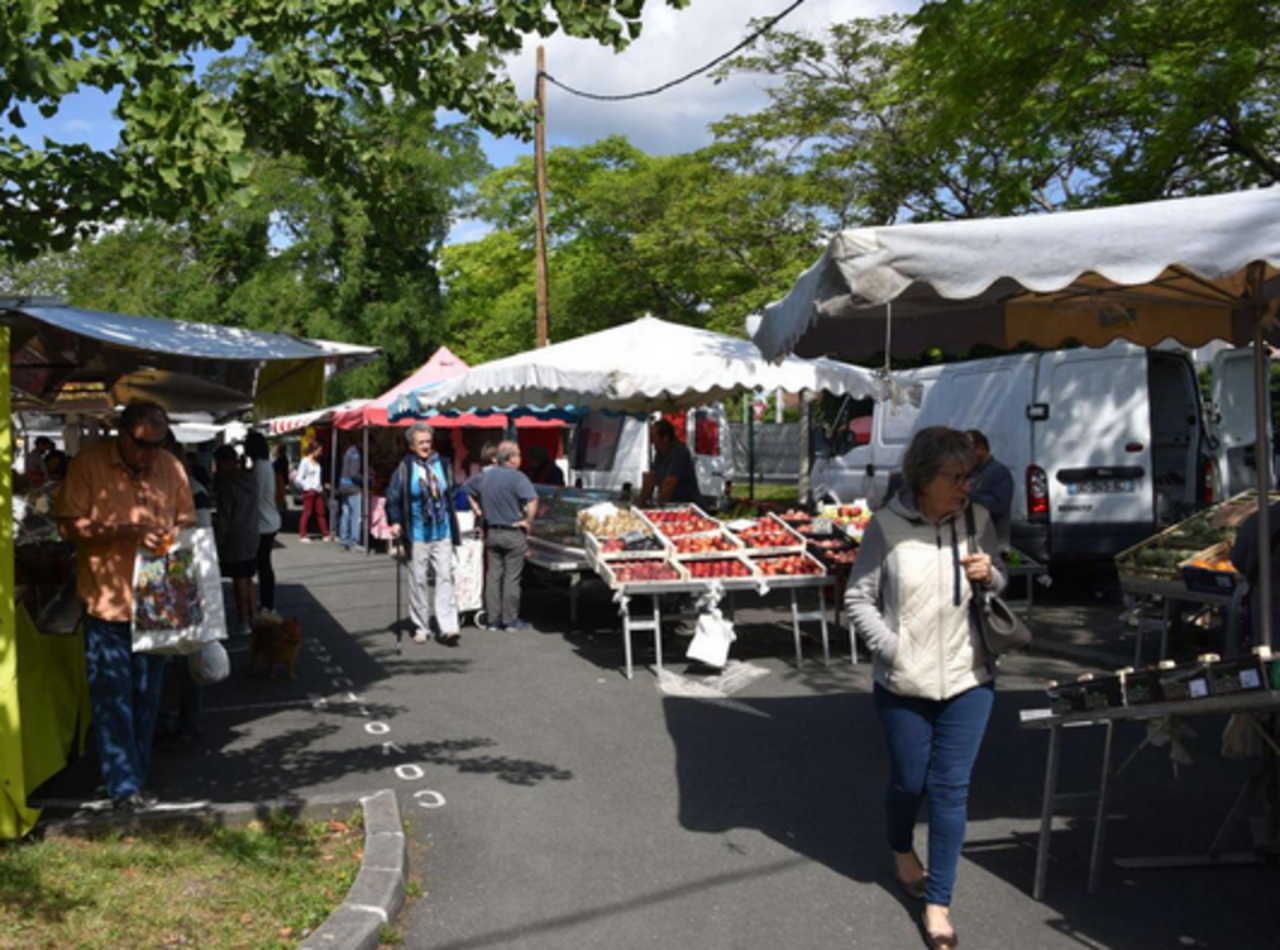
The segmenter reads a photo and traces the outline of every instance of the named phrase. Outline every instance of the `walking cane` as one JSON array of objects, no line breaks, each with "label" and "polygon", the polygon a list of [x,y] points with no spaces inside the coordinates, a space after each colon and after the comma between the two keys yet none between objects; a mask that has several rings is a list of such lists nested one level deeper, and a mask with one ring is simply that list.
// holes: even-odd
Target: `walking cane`
[{"label": "walking cane", "polygon": [[401,581],[403,568],[402,549],[398,537],[392,550],[392,554],[396,564],[396,581],[395,585],[396,597],[396,608],[393,623],[396,635],[396,655],[402,655],[403,649],[403,626],[401,614],[402,607],[401,590]]}]

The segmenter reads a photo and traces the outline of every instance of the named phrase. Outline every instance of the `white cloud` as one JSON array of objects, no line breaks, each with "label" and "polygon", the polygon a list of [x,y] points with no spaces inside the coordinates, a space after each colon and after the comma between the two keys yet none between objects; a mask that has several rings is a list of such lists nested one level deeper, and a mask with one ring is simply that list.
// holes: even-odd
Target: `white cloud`
[{"label": "white cloud", "polygon": [[62,127],[65,132],[78,134],[91,132],[95,127],[94,123],[78,119],[72,119],[63,123]]},{"label": "white cloud", "polygon": [[[749,34],[749,21],[776,15],[789,5],[788,0],[695,0],[684,10],[672,10],[660,0],[646,0],[643,35],[620,55],[594,43],[556,35],[544,41],[547,73],[575,89],[602,94],[623,94],[653,88],[686,74],[732,48]],[[729,114],[750,112],[766,103],[761,77],[736,77],[718,86],[702,75],[656,96],[621,102],[595,102],[573,96],[548,84],[546,132],[551,143],[585,144],[613,134],[624,135],[641,149],[661,155],[693,150],[711,141],[706,125]],[[919,0],[809,0],[778,24],[780,30],[818,32],[834,22],[919,7]],[[530,37],[521,53],[510,60],[509,71],[522,98],[533,98],[538,37]]]}]

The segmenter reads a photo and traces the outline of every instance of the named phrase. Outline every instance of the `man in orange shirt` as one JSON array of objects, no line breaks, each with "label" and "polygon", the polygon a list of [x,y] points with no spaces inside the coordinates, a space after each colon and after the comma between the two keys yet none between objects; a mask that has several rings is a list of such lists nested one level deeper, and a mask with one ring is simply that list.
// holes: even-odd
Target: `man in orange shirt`
[{"label": "man in orange shirt", "polygon": [[107,792],[118,812],[142,811],[156,804],[154,797],[144,790],[151,759],[151,746],[161,698],[164,656],[132,653],[133,569],[139,545],[154,552],[168,547],[177,529],[196,524],[194,505],[184,470],[176,458],[162,449],[170,427],[166,412],[154,402],[135,402],[127,406],[118,424],[119,438],[94,445],[73,459],[54,508],[64,537],[77,543],[77,591],[87,607],[86,655],[96,744]]}]

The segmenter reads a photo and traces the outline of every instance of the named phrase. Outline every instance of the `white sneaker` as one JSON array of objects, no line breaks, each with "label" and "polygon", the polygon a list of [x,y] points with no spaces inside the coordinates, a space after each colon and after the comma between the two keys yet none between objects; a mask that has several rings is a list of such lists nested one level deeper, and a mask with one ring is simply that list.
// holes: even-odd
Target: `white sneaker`
[{"label": "white sneaker", "polygon": [[420,630],[415,632],[413,638],[415,643],[424,644],[428,642],[429,638],[427,632]]},{"label": "white sneaker", "polygon": [[304,544],[308,544],[312,543],[311,538],[309,537],[300,537],[300,543]]}]

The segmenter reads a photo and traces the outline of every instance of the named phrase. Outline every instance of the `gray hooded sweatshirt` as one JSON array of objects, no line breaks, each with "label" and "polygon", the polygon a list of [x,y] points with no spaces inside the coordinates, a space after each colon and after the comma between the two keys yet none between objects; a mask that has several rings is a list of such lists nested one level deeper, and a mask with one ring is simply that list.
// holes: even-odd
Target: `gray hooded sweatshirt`
[{"label": "gray hooded sweatshirt", "polygon": [[[868,524],[846,592],[846,609],[850,622],[874,654],[874,681],[899,695],[944,701],[992,679],[991,663],[970,620],[971,586],[957,560],[969,551],[963,509],[934,525],[917,510],[910,492],[903,491],[878,512]],[[991,517],[981,505],[973,505],[977,547],[992,556],[992,578],[988,588],[998,593],[1007,583],[998,554],[998,539]]]}]

